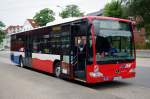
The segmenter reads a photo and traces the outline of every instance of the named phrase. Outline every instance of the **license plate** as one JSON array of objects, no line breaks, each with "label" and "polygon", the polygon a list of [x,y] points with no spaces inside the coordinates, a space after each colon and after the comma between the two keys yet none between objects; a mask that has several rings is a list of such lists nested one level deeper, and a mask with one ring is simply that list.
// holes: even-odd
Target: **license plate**
[{"label": "license plate", "polygon": [[113,81],[114,80],[119,80],[123,79],[119,76],[120,77],[114,77]]}]

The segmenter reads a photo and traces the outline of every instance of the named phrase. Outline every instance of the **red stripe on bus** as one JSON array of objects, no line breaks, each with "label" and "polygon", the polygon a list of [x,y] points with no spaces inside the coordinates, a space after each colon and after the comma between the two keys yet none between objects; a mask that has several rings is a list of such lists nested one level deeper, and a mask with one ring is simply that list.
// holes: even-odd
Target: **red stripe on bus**
[{"label": "red stripe on bus", "polygon": [[53,73],[53,61],[49,60],[42,60],[35,58],[33,58],[32,61],[32,67],[35,69],[47,72],[52,73]]}]

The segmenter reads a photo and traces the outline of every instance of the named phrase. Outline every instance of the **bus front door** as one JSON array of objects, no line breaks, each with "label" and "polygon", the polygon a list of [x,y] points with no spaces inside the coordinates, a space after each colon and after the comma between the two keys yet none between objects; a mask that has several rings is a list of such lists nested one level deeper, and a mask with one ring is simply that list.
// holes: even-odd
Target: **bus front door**
[{"label": "bus front door", "polygon": [[73,69],[75,78],[79,78],[83,80],[85,79],[85,74],[86,60],[86,36],[75,36],[73,42],[74,42],[73,45],[73,56],[71,60],[72,60]]}]

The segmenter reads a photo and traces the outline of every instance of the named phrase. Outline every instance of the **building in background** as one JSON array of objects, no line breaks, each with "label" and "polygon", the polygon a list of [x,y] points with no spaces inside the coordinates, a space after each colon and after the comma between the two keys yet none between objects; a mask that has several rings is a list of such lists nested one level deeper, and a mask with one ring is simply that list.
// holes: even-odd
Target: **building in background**
[{"label": "building in background", "polygon": [[146,35],[145,28],[144,27],[139,29],[135,28],[134,31],[135,43],[137,48],[143,48],[145,46],[146,42]]},{"label": "building in background", "polygon": [[[137,50],[138,49],[142,49],[146,47],[146,32],[144,27],[139,28],[135,27],[134,32],[135,42]],[[133,18],[133,21],[135,21],[135,25],[137,25],[139,23],[144,21],[142,17],[141,16],[137,16]]]},{"label": "building in background", "polygon": [[10,25],[12,26],[8,26],[5,31],[7,34],[16,33],[22,31],[23,26],[15,25],[17,26]]},{"label": "building in background", "polygon": [[4,45],[1,47],[5,49],[10,48],[10,36],[12,33],[16,33],[22,31],[23,26],[15,25],[17,26],[10,25],[12,26],[8,26],[5,31],[6,35],[5,33],[5,39],[4,37],[3,41],[2,45]]},{"label": "building in background", "polygon": [[17,26],[12,25],[8,26],[5,31],[6,34],[4,40],[3,38],[3,43],[1,45],[1,49],[6,49],[10,48],[10,35],[14,33],[26,31],[36,28],[40,27],[39,26],[33,19],[28,19],[24,22],[23,26],[15,25]]},{"label": "building in background", "polygon": [[36,28],[40,27],[39,26],[33,19],[28,19],[24,22],[23,26],[22,31],[25,31],[30,30]]}]

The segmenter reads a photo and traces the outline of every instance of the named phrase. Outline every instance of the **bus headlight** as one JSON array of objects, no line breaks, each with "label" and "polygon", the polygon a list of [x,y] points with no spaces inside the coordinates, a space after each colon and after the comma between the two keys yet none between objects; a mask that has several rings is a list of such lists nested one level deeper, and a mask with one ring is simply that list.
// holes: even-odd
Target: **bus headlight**
[{"label": "bus headlight", "polygon": [[93,72],[90,72],[90,76],[93,77],[103,77],[103,74],[100,72],[95,72],[97,73]]},{"label": "bus headlight", "polygon": [[130,68],[132,64],[128,63],[130,64],[125,64],[119,67],[122,68]]},{"label": "bus headlight", "polygon": [[103,77],[103,75],[99,70],[99,66],[97,65],[94,66],[94,71],[92,72],[90,72],[90,76],[93,77]]},{"label": "bus headlight", "polygon": [[135,68],[132,68],[128,71],[131,72],[135,72]]},{"label": "bus headlight", "polygon": [[125,68],[130,68],[131,66],[131,64],[127,64],[126,63]]}]

